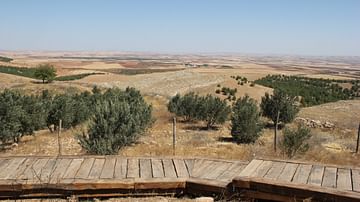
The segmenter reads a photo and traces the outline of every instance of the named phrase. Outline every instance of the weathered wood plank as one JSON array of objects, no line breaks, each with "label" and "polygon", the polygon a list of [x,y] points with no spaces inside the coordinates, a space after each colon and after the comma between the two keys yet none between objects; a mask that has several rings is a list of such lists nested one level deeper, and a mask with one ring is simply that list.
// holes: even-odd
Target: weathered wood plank
[{"label": "weathered wood plank", "polygon": [[268,172],[271,167],[273,163],[272,161],[263,161],[257,168],[250,176],[257,177],[262,177]]},{"label": "weathered wood plank", "polygon": [[186,159],[184,160],[190,177],[191,175],[192,177],[192,174],[194,166],[195,160],[193,159]]},{"label": "weathered wood plank", "polygon": [[114,178],[117,179],[122,179],[126,178],[127,174],[128,160],[125,158],[117,158],[116,161],[114,173]]},{"label": "weathered wood plank", "polygon": [[7,176],[7,179],[16,179],[23,174],[23,172],[37,160],[36,158],[27,158],[26,161],[21,164],[22,165],[18,167],[15,172],[12,173]]},{"label": "weathered wood plank", "polygon": [[152,174],[151,161],[150,159],[140,159],[140,178],[142,178],[147,179],[152,178]]},{"label": "weathered wood plank", "polygon": [[317,186],[321,186],[323,178],[324,170],[324,166],[318,165],[313,165],[312,168],[310,175],[309,174],[308,184],[316,185]]},{"label": "weathered wood plank", "polygon": [[206,172],[207,168],[212,166],[213,165],[213,161],[209,160],[204,160],[200,161],[196,161],[196,167],[194,167],[193,173],[193,177],[198,178],[205,172]]},{"label": "weathered wood plank", "polygon": [[337,189],[344,190],[352,190],[351,169],[347,169],[339,168],[337,174]]},{"label": "weathered wood plank", "polygon": [[334,188],[336,187],[337,172],[337,168],[333,167],[326,167],[324,173],[324,175],[322,185],[323,187]]},{"label": "weathered wood plank", "polygon": [[352,177],[353,187],[353,191],[358,192],[360,192],[360,170],[358,169],[352,169]]},{"label": "weathered wood plank", "polygon": [[182,159],[173,159],[174,164],[175,166],[176,172],[178,177],[182,178],[189,177],[189,174],[184,160]]},{"label": "weathered wood plank", "polygon": [[213,168],[212,169],[207,171],[203,177],[205,179],[210,179],[214,180],[218,178],[217,177],[224,173],[232,164],[233,163],[225,162],[216,162],[213,164],[215,164]]},{"label": "weathered wood plank", "polygon": [[79,169],[80,169],[81,165],[84,160],[84,159],[80,158],[82,159],[72,159],[72,160],[70,164],[65,172],[63,176],[63,178],[68,179],[74,179]]},{"label": "weathered wood plank", "polygon": [[166,178],[175,178],[177,177],[174,165],[172,159],[163,159],[164,174]]},{"label": "weathered wood plank", "polygon": [[39,175],[42,170],[43,167],[45,166],[49,159],[47,158],[41,158],[39,159],[38,159],[30,166],[17,178],[20,179],[28,180],[33,179],[40,179],[40,175]]},{"label": "weathered wood plank", "polygon": [[101,173],[100,178],[105,179],[110,179],[114,177],[115,163],[116,165],[116,158],[112,157],[109,157],[105,159],[105,161],[102,172]]},{"label": "weathered wood plank", "polygon": [[305,184],[307,183],[312,167],[312,165],[302,164],[300,164],[293,178],[292,182],[296,183]]},{"label": "weathered wood plank", "polygon": [[235,177],[239,175],[241,172],[241,171],[247,166],[242,163],[236,162],[238,163],[232,163],[231,166],[220,175],[217,178],[218,180],[225,181],[231,180]]},{"label": "weathered wood plank", "polygon": [[71,162],[71,159],[58,159],[54,167],[54,171],[52,173],[50,183],[59,183],[61,180],[67,169]]},{"label": "weathered wood plank", "polygon": [[153,177],[156,178],[162,178],[164,177],[164,173],[162,161],[161,159],[151,159],[152,169]]},{"label": "weathered wood plank", "polygon": [[91,169],[89,174],[88,179],[98,179],[100,176],[103,169],[104,163],[105,163],[105,159],[103,158],[96,158],[93,164],[92,169]]},{"label": "weathered wood plank", "polygon": [[93,164],[95,160],[94,158],[85,158],[76,174],[75,178],[80,179],[87,179],[92,168]]},{"label": "weathered wood plank", "polygon": [[1,170],[0,171],[0,179],[7,179],[9,175],[13,175],[17,173],[16,172],[18,168],[26,159],[24,158],[14,158],[9,161],[6,167]]},{"label": "weathered wood plank", "polygon": [[239,175],[241,177],[247,177],[251,175],[263,161],[264,160],[260,160],[254,159],[256,160],[253,160],[243,169]]},{"label": "weathered wood plank", "polygon": [[277,179],[282,181],[291,182],[299,165],[299,164],[290,163],[286,163],[286,164],[283,170],[280,175],[279,175]]},{"label": "weathered wood plank", "polygon": [[282,172],[286,164],[285,162],[273,162],[273,163],[271,167],[267,173],[264,177],[270,179],[277,179]]},{"label": "weathered wood plank", "polygon": [[54,172],[54,167],[56,163],[57,159],[52,158],[50,159],[49,159],[45,166],[42,169],[39,175],[40,177],[40,182],[47,183],[49,183],[51,179],[50,177],[51,177],[53,170]]},{"label": "weathered wood plank", "polygon": [[128,178],[139,178],[140,173],[139,166],[139,160],[137,159],[131,159],[133,158],[129,159],[128,160],[127,177]]}]

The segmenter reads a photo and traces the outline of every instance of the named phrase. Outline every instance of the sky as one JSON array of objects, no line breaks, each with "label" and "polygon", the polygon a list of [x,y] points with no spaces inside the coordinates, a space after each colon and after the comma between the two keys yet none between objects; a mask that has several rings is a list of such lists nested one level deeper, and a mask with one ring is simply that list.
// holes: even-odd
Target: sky
[{"label": "sky", "polygon": [[130,51],[168,53],[229,53],[262,54],[315,55],[360,56],[360,0],[61,0],[57,1],[45,0],[0,0],[0,50],[83,51]]}]

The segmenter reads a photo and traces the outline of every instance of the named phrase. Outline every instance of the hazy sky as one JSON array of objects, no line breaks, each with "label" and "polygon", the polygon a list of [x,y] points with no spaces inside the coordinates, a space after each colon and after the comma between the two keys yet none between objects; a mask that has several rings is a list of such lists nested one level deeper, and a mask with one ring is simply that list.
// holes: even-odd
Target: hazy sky
[{"label": "hazy sky", "polygon": [[178,52],[224,52],[280,54],[333,55],[360,55],[360,0],[141,0],[60,0],[56,1],[48,0],[0,0],[0,50],[54,50],[125,51]]}]

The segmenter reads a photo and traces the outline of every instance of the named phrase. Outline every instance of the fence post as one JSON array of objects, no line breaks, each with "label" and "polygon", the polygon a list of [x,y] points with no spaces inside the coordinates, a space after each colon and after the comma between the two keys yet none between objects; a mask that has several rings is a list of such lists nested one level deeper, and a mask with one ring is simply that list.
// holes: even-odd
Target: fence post
[{"label": "fence post", "polygon": [[356,152],[357,154],[359,149],[359,145],[360,141],[359,143],[360,139],[360,122],[359,124],[358,130],[357,143],[356,148]]},{"label": "fence post", "polygon": [[280,111],[278,111],[275,125],[274,141],[274,149],[275,153],[277,149],[277,139],[278,125],[279,121]]},{"label": "fence post", "polygon": [[173,117],[173,155],[175,155],[176,140],[176,117]]},{"label": "fence post", "polygon": [[59,122],[58,133],[57,137],[58,135],[58,155],[62,156],[60,155],[62,155],[61,152],[62,152],[61,145],[61,141],[60,137],[62,125],[62,121],[60,118]]}]

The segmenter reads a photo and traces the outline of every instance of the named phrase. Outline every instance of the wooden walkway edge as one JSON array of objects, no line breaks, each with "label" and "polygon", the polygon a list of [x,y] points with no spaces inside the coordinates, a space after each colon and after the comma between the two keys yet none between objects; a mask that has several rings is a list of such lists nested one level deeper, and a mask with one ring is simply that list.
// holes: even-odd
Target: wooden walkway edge
[{"label": "wooden walkway edge", "polygon": [[66,197],[74,195],[81,197],[106,197],[119,196],[168,194],[181,193],[209,195],[219,195],[226,197],[240,194],[247,198],[270,199],[278,201],[294,201],[293,199],[306,199],[338,201],[360,201],[360,168],[353,168],[331,165],[321,165],[304,162],[273,160],[255,159],[250,162],[200,158],[144,157],[96,156],[62,156],[56,157],[34,156],[0,157],[0,199],[8,199],[46,197]]}]

